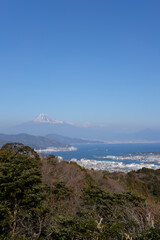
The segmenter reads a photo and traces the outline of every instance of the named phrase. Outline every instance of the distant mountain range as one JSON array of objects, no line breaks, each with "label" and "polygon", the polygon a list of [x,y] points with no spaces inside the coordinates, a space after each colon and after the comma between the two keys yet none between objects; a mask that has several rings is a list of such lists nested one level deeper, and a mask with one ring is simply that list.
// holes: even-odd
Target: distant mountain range
[{"label": "distant mountain range", "polygon": [[27,134],[22,133],[22,134],[13,135],[1,134],[0,135],[0,147],[6,143],[9,142],[15,142],[24,143],[22,144],[27,145],[35,149],[41,149],[52,147],[67,147],[71,146],[68,144],[57,142],[57,141],[53,139],[49,139],[45,137],[39,136],[34,136]]},{"label": "distant mountain range", "polygon": [[72,144],[94,144],[105,143],[102,141],[91,140],[87,140],[76,138],[72,138],[59,135],[55,134],[50,134],[46,135],[47,138],[56,140],[57,141],[63,144],[67,144],[65,143]]},{"label": "distant mountain range", "polygon": [[81,139],[74,139],[54,134],[50,134],[45,137],[41,136],[35,136],[23,133],[19,134],[12,135],[4,134],[0,134],[0,147],[9,142],[11,143],[12,142],[22,143],[25,145],[27,145],[35,149],[41,149],[57,147],[56,148],[70,147],[72,143],[73,144],[82,144],[97,143],[101,143],[103,142],[95,141],[89,141]]},{"label": "distant mountain range", "polygon": [[[102,126],[77,126],[72,123],[56,120],[52,118],[46,114],[40,114],[31,121],[20,124],[16,126],[11,127],[0,132],[7,134],[17,134],[24,133],[37,136],[43,136],[49,138],[52,140],[54,139],[63,143],[76,144],[85,143],[85,140],[81,139],[90,139],[86,140],[86,144],[93,140],[103,141],[110,142],[153,142],[155,141],[160,142],[160,130],[147,129],[140,131],[132,133],[127,133],[109,129],[108,127]],[[65,135],[67,137],[61,137]]]},{"label": "distant mountain range", "polygon": [[129,138],[127,139],[138,141],[155,141],[159,142],[160,140],[160,130],[146,129],[144,130],[143,130],[133,133],[128,134],[125,136]]}]

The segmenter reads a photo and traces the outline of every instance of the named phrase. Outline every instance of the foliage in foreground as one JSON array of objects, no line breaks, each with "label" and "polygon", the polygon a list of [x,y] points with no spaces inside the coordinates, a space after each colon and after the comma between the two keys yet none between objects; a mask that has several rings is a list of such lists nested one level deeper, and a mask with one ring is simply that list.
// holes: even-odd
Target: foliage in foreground
[{"label": "foliage in foreground", "polygon": [[[144,169],[124,175],[118,174],[112,174],[85,170],[73,163],[60,162],[54,157],[50,156],[41,160],[30,148],[15,144],[15,145],[8,145],[0,150],[0,240],[30,240],[34,239],[47,240],[81,240],[85,239],[98,240],[125,240],[129,239],[136,240],[143,240],[160,239],[159,216],[159,177],[160,175],[158,171],[151,171]],[[156,206],[157,213],[155,215],[153,206]],[[155,188],[151,183],[156,182]],[[150,204],[147,199],[151,200]],[[142,197],[141,191],[144,193]],[[119,191],[120,186],[122,190]]]},{"label": "foliage in foreground", "polygon": [[44,214],[46,210],[43,201],[45,196],[42,184],[42,179],[40,170],[38,168],[38,161],[34,158],[24,154],[12,152],[5,149],[0,151],[0,231],[2,240],[8,235],[10,239],[18,234],[22,240],[25,237],[33,238],[33,237],[37,236],[37,240],[41,232],[41,224]]}]

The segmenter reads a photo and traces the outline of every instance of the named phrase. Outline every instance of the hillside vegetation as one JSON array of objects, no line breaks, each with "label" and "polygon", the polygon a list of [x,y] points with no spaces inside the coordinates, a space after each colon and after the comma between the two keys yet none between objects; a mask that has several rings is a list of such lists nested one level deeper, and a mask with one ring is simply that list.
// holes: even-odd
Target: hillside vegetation
[{"label": "hillside vegetation", "polygon": [[53,156],[41,157],[35,153],[33,149],[22,144],[13,143],[4,145],[0,151],[0,240],[30,240],[34,239],[47,240],[85,240],[89,239],[94,240],[128,240],[126,239],[139,240],[160,239],[160,170],[153,170],[144,168],[136,172],[133,171],[127,174],[123,173],[112,173],[100,171],[87,170],[72,162],[61,161]]}]

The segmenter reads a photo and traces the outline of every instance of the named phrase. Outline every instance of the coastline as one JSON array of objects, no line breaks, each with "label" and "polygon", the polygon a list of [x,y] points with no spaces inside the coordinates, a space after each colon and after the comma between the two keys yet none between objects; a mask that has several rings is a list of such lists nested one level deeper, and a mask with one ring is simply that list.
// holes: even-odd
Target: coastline
[{"label": "coastline", "polygon": [[45,149],[33,149],[38,153],[42,153],[57,152],[62,152],[73,151],[77,151],[77,148],[73,146],[69,146],[71,147],[49,147]]}]

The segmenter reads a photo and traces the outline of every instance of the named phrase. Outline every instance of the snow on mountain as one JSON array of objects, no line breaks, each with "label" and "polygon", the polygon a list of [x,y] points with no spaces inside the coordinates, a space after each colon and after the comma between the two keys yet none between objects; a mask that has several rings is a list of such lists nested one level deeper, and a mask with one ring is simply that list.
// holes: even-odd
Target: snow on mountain
[{"label": "snow on mountain", "polygon": [[49,115],[41,113],[37,117],[30,121],[22,123],[18,125],[4,129],[1,133],[8,134],[17,134],[24,133],[34,135],[39,135],[43,136],[47,134],[57,134],[76,137],[80,135],[78,134],[73,134],[76,133],[77,127],[70,123],[63,121],[56,120],[49,116]]},{"label": "snow on mountain", "polygon": [[17,134],[24,133],[37,136],[45,136],[48,134],[55,134],[72,138],[76,138],[104,140],[106,141],[115,142],[115,141],[119,142],[130,141],[128,142],[137,141],[141,142],[150,141],[160,141],[160,130],[147,130],[131,133],[119,132],[117,131],[104,126],[94,126],[90,125],[85,127],[68,122],[56,120],[46,114],[40,113],[36,118],[31,121],[27,122],[2,130],[1,133],[8,134]]},{"label": "snow on mountain", "polygon": [[34,119],[33,121],[35,122],[42,123],[59,124],[61,124],[65,122],[57,120],[56,120],[52,118],[47,114],[44,114],[42,113],[40,114],[35,118]]}]

